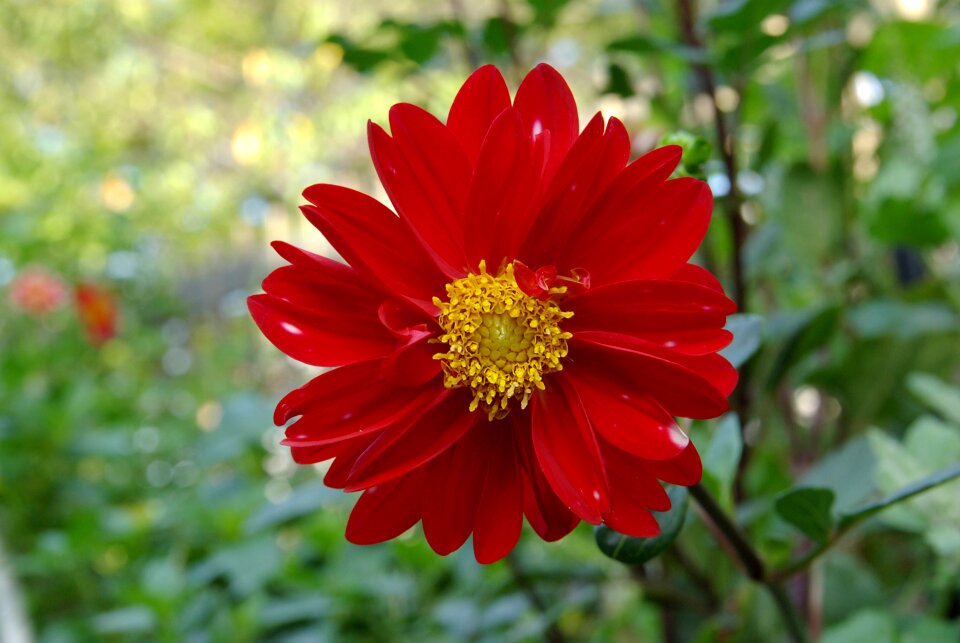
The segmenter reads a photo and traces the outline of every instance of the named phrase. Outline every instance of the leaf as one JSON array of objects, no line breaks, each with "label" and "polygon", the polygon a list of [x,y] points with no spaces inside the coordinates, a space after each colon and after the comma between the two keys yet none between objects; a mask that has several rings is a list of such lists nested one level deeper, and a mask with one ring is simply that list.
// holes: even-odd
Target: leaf
[{"label": "leaf", "polygon": [[638,538],[624,535],[604,525],[597,526],[595,536],[598,547],[606,556],[623,563],[633,565],[643,564],[659,555],[676,539],[684,523],[688,501],[688,492],[686,487],[678,486],[671,486],[666,490],[671,500],[671,508],[666,512],[652,512],[661,528],[660,536],[652,538]]},{"label": "leaf", "polygon": [[768,385],[772,387],[796,364],[816,349],[825,344],[833,334],[839,323],[841,309],[837,306],[828,306],[818,310],[806,312],[802,319],[798,319],[799,323],[791,319],[796,325],[792,330],[783,349],[779,355],[769,377]]},{"label": "leaf", "polygon": [[909,390],[931,408],[939,413],[945,418],[960,424],[960,388],[951,386],[933,375],[922,373],[913,373],[907,377],[907,386]]},{"label": "leaf", "polygon": [[847,643],[853,641],[872,641],[883,642],[896,640],[896,629],[893,617],[889,613],[874,609],[867,609],[859,612],[839,624],[831,626],[825,631],[822,639],[822,643]]},{"label": "leaf", "polygon": [[[917,247],[927,247],[939,245],[950,238],[950,231],[938,212],[903,195],[903,197],[885,199],[879,207],[869,226],[869,230],[872,236],[879,241],[891,244],[901,244]],[[908,186],[907,190],[916,190],[916,186]]]},{"label": "leaf", "polygon": [[539,25],[545,27],[553,27],[560,12],[568,2],[570,0],[527,0],[527,2],[534,12],[534,22]]},{"label": "leaf", "polygon": [[960,325],[960,320],[950,307],[940,302],[935,301],[913,304],[889,300],[876,299],[859,306],[848,312],[847,319],[852,327],[861,338],[876,338],[895,337],[901,339],[911,339],[927,334],[955,332]]},{"label": "leaf", "polygon": [[734,336],[733,342],[719,353],[724,357],[736,368],[740,368],[761,346],[763,320],[761,316],[753,314],[735,314],[728,317],[726,327]]},{"label": "leaf", "polygon": [[674,56],[681,60],[690,64],[705,64],[709,62],[709,56],[707,52],[701,49],[654,36],[638,35],[612,41],[607,46],[608,51],[613,52],[617,51],[630,52],[642,56],[649,54],[666,54]]},{"label": "leaf", "polygon": [[830,489],[822,488],[802,487],[790,490],[777,499],[775,505],[776,510],[780,517],[798,529],[813,540],[819,543],[825,542],[831,533],[833,523],[831,511],[835,496]]},{"label": "leaf", "polygon": [[730,413],[720,419],[716,426],[711,442],[703,456],[703,462],[705,483],[719,499],[721,505],[729,508],[732,503],[732,486],[739,464],[743,448],[740,423],[736,414]]},{"label": "leaf", "polygon": [[608,78],[606,86],[601,93],[611,93],[626,98],[633,96],[635,91],[628,73],[621,65],[611,62],[608,66]]},{"label": "leaf", "polygon": [[844,514],[840,517],[839,525],[841,529],[846,529],[890,507],[938,486],[952,481],[960,477],[960,463],[938,471],[915,482],[905,486],[896,492],[882,499],[867,505],[855,511]]},{"label": "leaf", "polygon": [[874,472],[876,465],[875,451],[865,436],[858,436],[822,457],[799,481],[799,486],[808,487],[829,488],[835,495],[834,508],[838,513],[860,505],[875,491]]}]

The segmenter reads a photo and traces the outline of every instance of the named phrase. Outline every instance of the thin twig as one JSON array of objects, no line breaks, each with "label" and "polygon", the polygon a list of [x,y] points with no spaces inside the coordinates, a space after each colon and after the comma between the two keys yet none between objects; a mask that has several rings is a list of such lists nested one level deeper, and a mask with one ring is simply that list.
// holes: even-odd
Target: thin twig
[{"label": "thin twig", "polygon": [[[734,131],[728,127],[726,116],[717,101],[717,82],[712,68],[707,63],[697,62],[691,65],[703,88],[709,95],[713,109],[716,141],[722,157],[729,186],[727,195],[723,199],[725,214],[731,231],[733,243],[733,298],[740,312],[747,311],[748,293],[745,275],[744,255],[748,229],[741,214],[743,198],[738,185],[737,149]],[[691,0],[677,0],[677,12],[682,39],[691,48],[703,53],[706,49],[696,30],[695,10]],[[750,415],[751,397],[749,382],[749,364],[743,364],[739,370],[739,382],[732,400],[733,409],[741,417],[741,436],[745,438],[744,432]],[[734,481],[734,497],[739,501],[744,498],[743,479],[752,454],[750,445],[744,438],[742,453]]]},{"label": "thin twig", "polygon": [[[726,214],[732,230],[734,246],[733,285],[734,298],[741,311],[746,309],[747,297],[744,269],[743,252],[747,231],[745,223],[740,214],[743,200],[737,182],[737,152],[733,133],[728,126],[726,118],[717,101],[717,84],[713,71],[710,66],[704,63],[693,63],[693,68],[705,90],[709,95],[713,106],[715,131],[717,145],[722,157],[730,189],[725,199],[726,205]],[[695,15],[691,0],[678,0],[677,5],[681,32],[684,42],[694,50],[705,51],[704,45],[695,29]]]},{"label": "thin twig", "polygon": [[547,640],[551,643],[565,643],[566,639],[550,614],[550,609],[531,581],[517,555],[512,551],[505,560],[516,584],[524,593],[533,607],[538,611],[547,622],[546,634]]}]

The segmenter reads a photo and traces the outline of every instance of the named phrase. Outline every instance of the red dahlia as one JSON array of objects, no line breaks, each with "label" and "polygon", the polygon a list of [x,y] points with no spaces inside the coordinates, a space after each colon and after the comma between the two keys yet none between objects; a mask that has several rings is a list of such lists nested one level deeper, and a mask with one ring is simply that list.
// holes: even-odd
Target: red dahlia
[{"label": "red dahlia", "polygon": [[524,517],[545,541],[559,540],[583,520],[636,536],[653,536],[660,530],[650,512],[668,510],[670,501],[659,481],[690,486],[701,479],[700,457],[673,417],[710,418],[724,413],[738,373],[718,352],[732,340],[723,324],[735,307],[712,274],[688,262],[708,228],[712,196],[705,183],[691,178],[668,179],[680,160],[680,147],[657,148],[629,164],[630,140],[620,120],[595,115],[581,133],[575,101],[562,76],[544,64],[527,74],[513,100],[498,69],[483,66],[466,81],[451,107],[446,124],[413,104],[395,104],[389,115],[391,134],[370,122],[368,136],[373,163],[397,214],[364,193],[323,183],[305,189],[303,212],[347,262],[341,263],[277,241],[273,246],[289,264],[272,272],[249,302],[251,314],[267,338],[286,354],[308,364],[332,368],[280,400],[274,417],[279,425],[299,416],[286,430],[286,443],[299,464],[334,459],[323,481],[331,487],[363,492],[350,516],[345,535],[353,543],[370,544],[394,538],[420,521],[429,545],[441,555],[457,550],[472,533],[476,559],[486,564],[504,557],[518,541]]}]

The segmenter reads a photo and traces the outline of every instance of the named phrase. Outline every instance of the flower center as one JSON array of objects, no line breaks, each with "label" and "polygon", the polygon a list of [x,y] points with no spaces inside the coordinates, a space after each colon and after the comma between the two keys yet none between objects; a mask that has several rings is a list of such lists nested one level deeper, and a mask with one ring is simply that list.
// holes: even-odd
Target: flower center
[{"label": "flower center", "polygon": [[474,396],[469,408],[472,412],[483,406],[490,420],[505,417],[509,412],[511,399],[519,399],[521,408],[526,408],[534,389],[544,390],[543,375],[562,370],[561,359],[568,354],[567,340],[572,334],[560,331],[560,322],[574,314],[562,311],[555,302],[542,300],[526,295],[517,285],[512,262],[496,275],[487,274],[485,263],[480,262],[480,274],[471,274],[446,285],[447,302],[434,297],[434,304],[441,310],[437,320],[444,333],[436,341],[447,345],[447,351],[435,354],[434,358],[440,360],[444,375],[444,385],[449,388],[470,387]]}]

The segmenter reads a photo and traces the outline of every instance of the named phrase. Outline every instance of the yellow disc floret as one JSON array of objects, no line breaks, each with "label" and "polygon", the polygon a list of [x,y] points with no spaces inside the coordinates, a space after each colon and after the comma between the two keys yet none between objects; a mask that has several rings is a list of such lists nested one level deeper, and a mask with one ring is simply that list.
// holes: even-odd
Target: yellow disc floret
[{"label": "yellow disc floret", "polygon": [[563,369],[561,361],[568,353],[567,340],[572,334],[560,330],[560,323],[574,313],[562,311],[556,303],[528,296],[517,286],[512,263],[495,275],[487,273],[485,264],[481,261],[479,274],[471,274],[446,285],[447,302],[434,297],[434,303],[440,310],[438,322],[443,331],[438,341],[446,345],[447,351],[433,356],[440,361],[444,374],[444,385],[449,388],[470,387],[474,396],[469,408],[474,411],[481,407],[487,412],[490,420],[505,417],[509,411],[511,399],[517,399],[522,409],[526,407],[535,389],[544,389],[543,376]]}]

